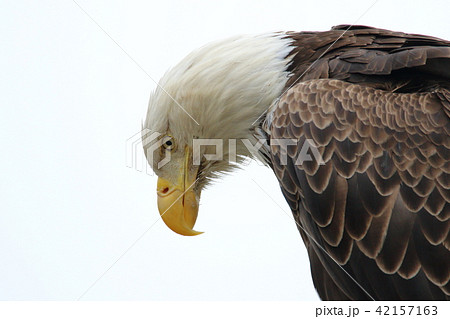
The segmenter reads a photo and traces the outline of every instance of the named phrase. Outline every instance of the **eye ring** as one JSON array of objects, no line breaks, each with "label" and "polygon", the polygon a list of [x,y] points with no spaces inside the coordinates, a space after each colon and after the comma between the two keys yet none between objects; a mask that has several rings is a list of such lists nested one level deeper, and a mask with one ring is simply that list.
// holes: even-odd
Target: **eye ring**
[{"label": "eye ring", "polygon": [[161,144],[164,149],[172,151],[175,147],[175,142],[173,137],[169,135],[168,135],[164,137],[163,136],[161,143],[163,144]]}]

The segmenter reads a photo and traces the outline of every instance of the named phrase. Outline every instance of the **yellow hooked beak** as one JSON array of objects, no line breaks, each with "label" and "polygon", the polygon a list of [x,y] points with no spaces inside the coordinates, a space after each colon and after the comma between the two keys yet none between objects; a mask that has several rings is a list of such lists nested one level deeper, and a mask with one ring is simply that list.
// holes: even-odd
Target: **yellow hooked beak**
[{"label": "yellow hooked beak", "polygon": [[199,197],[194,190],[197,174],[197,170],[191,171],[189,165],[190,150],[187,146],[185,149],[185,160],[178,174],[178,182],[174,184],[163,178],[158,178],[157,187],[157,200],[159,212],[164,222],[170,229],[179,234],[187,236],[193,236],[203,233],[193,230],[193,228],[197,218],[199,206]]}]

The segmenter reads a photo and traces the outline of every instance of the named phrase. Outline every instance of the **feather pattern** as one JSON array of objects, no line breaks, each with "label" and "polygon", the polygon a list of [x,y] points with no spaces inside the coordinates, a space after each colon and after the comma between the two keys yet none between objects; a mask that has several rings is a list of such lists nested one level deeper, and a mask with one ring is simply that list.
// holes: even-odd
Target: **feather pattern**
[{"label": "feather pattern", "polygon": [[[270,115],[272,121],[264,123],[271,140],[284,138],[297,140],[297,144],[284,150],[270,142],[273,168],[308,249],[314,283],[322,299],[330,300],[369,299],[368,295],[352,281],[349,275],[359,283],[370,296],[376,299],[449,299],[450,260],[449,245],[450,213],[449,165],[450,155],[450,42],[435,38],[353,25],[346,33],[347,26],[339,26],[325,32],[288,33],[285,37],[293,39],[292,62],[289,66],[290,76],[284,93]],[[312,140],[323,160],[322,166],[317,160],[298,162],[302,147],[307,140]],[[287,164],[282,163],[282,154],[287,154]],[[308,233],[314,240],[309,240],[304,232]]]}]

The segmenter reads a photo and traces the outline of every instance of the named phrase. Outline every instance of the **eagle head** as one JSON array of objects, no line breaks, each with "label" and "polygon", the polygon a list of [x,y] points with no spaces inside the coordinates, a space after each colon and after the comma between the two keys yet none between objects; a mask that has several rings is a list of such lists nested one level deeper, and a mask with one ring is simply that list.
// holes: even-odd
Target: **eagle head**
[{"label": "eagle head", "polygon": [[254,146],[257,140],[257,129],[268,110],[281,94],[288,78],[287,66],[288,66],[291,41],[286,38],[284,34],[274,33],[256,36],[239,36],[209,44],[191,53],[162,77],[150,98],[147,116],[144,123],[142,136],[145,153],[149,164],[158,176],[157,191],[159,212],[167,226],[175,232],[184,235],[196,235],[201,233],[193,229],[197,217],[201,192],[213,179],[235,168],[246,157],[255,157],[242,141],[248,141]]}]

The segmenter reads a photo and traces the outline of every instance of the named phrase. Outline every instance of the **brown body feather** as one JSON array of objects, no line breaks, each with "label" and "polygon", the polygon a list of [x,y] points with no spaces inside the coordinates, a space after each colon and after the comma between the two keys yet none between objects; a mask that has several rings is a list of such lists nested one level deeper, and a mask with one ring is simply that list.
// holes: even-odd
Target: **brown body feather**
[{"label": "brown body feather", "polygon": [[[340,26],[326,32],[288,33],[295,45],[291,53],[293,61],[289,67],[291,75],[285,91],[273,113],[273,119],[269,129],[272,139],[288,138],[298,140],[298,147],[288,147],[288,165],[282,165],[279,145],[271,145],[272,166],[297,223],[309,253],[314,284],[321,298],[327,300],[363,300],[372,298],[381,300],[450,299],[450,237],[450,177],[450,42],[431,37],[356,26],[344,32],[348,26]],[[313,140],[326,164],[320,165],[315,161],[303,162],[301,166],[295,163],[305,139]]]}]

